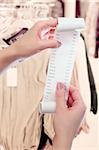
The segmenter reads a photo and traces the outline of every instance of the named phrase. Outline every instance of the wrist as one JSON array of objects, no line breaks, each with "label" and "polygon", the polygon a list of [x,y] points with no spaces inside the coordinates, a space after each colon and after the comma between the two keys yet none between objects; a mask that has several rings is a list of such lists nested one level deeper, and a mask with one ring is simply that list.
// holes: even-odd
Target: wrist
[{"label": "wrist", "polygon": [[10,64],[18,59],[18,55],[16,53],[15,49],[12,45],[4,49],[0,52],[0,72],[1,72]]},{"label": "wrist", "polygon": [[72,140],[67,139],[63,137],[59,137],[55,136],[53,140],[53,143],[52,150],[71,150]]},{"label": "wrist", "polygon": [[16,42],[10,46],[10,48],[12,51],[14,58],[18,59],[23,56],[20,55],[20,53],[19,48]]},{"label": "wrist", "polygon": [[16,60],[20,58],[20,55],[18,54],[16,45],[12,44],[12,45],[7,48],[6,47],[8,54],[9,52],[9,54],[11,58],[11,59]]}]

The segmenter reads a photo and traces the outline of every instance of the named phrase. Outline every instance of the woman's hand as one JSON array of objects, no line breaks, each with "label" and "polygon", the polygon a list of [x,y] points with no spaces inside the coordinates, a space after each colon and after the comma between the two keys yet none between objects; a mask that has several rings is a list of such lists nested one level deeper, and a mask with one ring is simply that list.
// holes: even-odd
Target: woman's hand
[{"label": "woman's hand", "polygon": [[[55,29],[57,25],[57,19],[51,19],[44,21],[40,21],[36,23],[36,24],[19,39],[17,41],[7,48],[0,52],[0,72],[1,72],[10,64],[18,59],[22,58],[23,57],[28,57],[37,53],[45,49],[50,48],[55,48],[60,46],[60,43],[56,40],[54,39],[54,35]],[[42,31],[47,30],[45,29],[49,29],[49,30],[44,36],[46,37],[47,35],[47,38],[43,38],[41,37]]]},{"label": "woman's hand", "polygon": [[66,89],[64,85],[65,84],[59,83],[57,84],[56,95],[56,112],[54,118],[54,124],[55,136],[53,142],[53,150],[70,150],[72,143],[73,140],[76,134],[80,124],[82,120],[85,113],[86,108],[84,103],[80,95],[78,90],[73,87],[70,87],[69,92],[69,94],[67,103],[66,105],[65,95]]},{"label": "woman's hand", "polygon": [[[54,30],[52,30],[53,32],[47,33],[45,33],[49,35],[48,39],[42,39],[41,37],[41,33],[44,29],[56,27],[57,25],[57,19],[51,19],[43,21],[38,21],[30,30],[26,32],[22,38],[18,39],[18,41],[17,41],[12,45],[12,49],[15,51],[17,56],[22,57],[27,57],[31,55],[35,54],[45,49],[50,48],[54,48],[59,47],[59,42],[53,38],[53,35]],[[51,35],[52,33],[52,37]]]}]

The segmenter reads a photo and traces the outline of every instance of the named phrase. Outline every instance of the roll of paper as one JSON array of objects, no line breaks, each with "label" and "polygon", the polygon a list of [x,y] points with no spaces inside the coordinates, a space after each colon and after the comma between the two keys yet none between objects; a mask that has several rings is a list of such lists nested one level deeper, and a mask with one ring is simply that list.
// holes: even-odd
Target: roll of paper
[{"label": "roll of paper", "polygon": [[54,113],[55,111],[56,105],[55,101],[47,101],[40,103],[40,111],[41,113],[45,113],[49,112]]},{"label": "roll of paper", "polygon": [[63,17],[65,18],[60,17],[59,19],[58,17],[58,25],[56,30],[58,31],[56,32],[63,32],[61,31],[66,32],[66,30],[70,30],[81,29],[83,28],[85,23],[83,18],[67,18]]},{"label": "roll of paper", "polygon": [[[47,76],[46,84],[45,86],[44,95],[42,101],[40,105],[40,112],[45,113],[51,113],[55,112],[56,107],[56,103],[55,94],[57,82],[61,82],[64,83],[67,88],[69,88],[70,80],[71,80],[72,72],[76,55],[77,51],[77,45],[80,35],[80,31],[83,27],[84,29],[84,20],[81,18],[76,18],[72,19],[66,18],[59,18],[58,21],[58,25],[56,31],[56,36],[57,40],[61,42],[63,44],[58,48],[52,49],[51,55],[49,61]],[[68,97],[68,93],[69,92],[65,93],[66,97]]]}]

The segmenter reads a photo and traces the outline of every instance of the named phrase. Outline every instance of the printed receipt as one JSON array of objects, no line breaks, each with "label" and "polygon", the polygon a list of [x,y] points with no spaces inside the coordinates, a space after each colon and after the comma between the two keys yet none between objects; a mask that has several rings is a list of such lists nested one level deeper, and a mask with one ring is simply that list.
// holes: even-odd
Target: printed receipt
[{"label": "printed receipt", "polygon": [[[79,40],[80,34],[81,29],[83,29],[85,24],[84,23],[84,19],[82,18],[58,18],[58,25],[56,31],[56,35],[55,35],[58,41],[59,41],[63,44],[58,48],[52,49],[52,50],[49,62],[47,76],[46,83],[45,87],[44,94],[42,101],[40,104],[40,112],[43,113],[51,113],[55,112],[56,106],[55,94],[57,82],[61,82],[65,84],[68,89],[70,82],[75,59],[77,51],[77,41]],[[65,96],[68,97],[68,93],[65,93]]]}]

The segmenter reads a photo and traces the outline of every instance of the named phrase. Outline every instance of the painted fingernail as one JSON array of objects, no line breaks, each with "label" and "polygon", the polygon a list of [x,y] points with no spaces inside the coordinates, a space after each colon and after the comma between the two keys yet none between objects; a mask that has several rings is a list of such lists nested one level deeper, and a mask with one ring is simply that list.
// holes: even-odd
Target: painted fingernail
[{"label": "painted fingernail", "polygon": [[66,92],[66,86],[64,82],[64,89]]},{"label": "painted fingernail", "polygon": [[64,88],[64,86],[60,81],[59,87],[60,89]]},{"label": "painted fingernail", "polygon": [[63,89],[64,87],[63,83],[59,82],[57,84],[57,90]]},{"label": "painted fingernail", "polygon": [[59,87],[59,89],[62,89],[62,84],[60,82]]},{"label": "painted fingernail", "polygon": [[49,33],[50,32],[52,34],[54,34],[55,30],[54,28],[50,29]]},{"label": "painted fingernail", "polygon": [[57,86],[57,90],[61,89],[60,88],[60,83],[58,81]]}]

